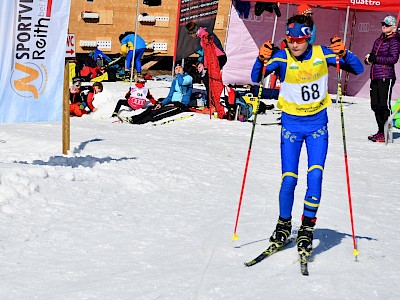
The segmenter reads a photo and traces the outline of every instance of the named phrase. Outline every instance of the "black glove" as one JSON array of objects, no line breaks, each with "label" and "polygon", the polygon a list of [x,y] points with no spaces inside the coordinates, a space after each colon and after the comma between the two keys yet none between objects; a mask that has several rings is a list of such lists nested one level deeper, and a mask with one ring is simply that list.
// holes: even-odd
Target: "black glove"
[{"label": "black glove", "polygon": [[376,63],[376,55],[374,53],[370,53],[369,57],[368,58],[369,63],[374,64]]},{"label": "black glove", "polygon": [[177,107],[181,109],[185,109],[188,107],[186,106],[180,102],[179,101],[175,101],[170,103]]}]

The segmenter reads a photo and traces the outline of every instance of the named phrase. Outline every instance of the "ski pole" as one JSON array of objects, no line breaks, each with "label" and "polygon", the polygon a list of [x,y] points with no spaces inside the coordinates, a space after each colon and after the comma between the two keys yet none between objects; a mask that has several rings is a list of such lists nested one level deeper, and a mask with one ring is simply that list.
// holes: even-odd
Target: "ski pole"
[{"label": "ski pole", "polygon": [[355,235],[353,215],[352,202],[350,186],[350,182],[348,162],[347,153],[346,141],[345,132],[344,113],[343,112],[342,93],[340,70],[339,60],[339,56],[337,54],[336,58],[337,80],[338,78],[337,92],[338,98],[340,105],[341,123],[342,127],[342,136],[343,140],[344,156],[346,175],[346,179],[348,196],[350,216],[352,233],[353,245],[354,249],[353,250],[353,254],[355,257],[356,262],[358,254],[359,256],[359,252],[357,249],[357,244]]},{"label": "ski pole", "polygon": [[242,183],[239,201],[236,219],[233,237],[232,238],[233,241],[237,240],[239,237],[236,232],[237,230],[238,223],[243,196],[244,190],[247,174],[248,167],[251,151],[252,144],[257,118],[259,102],[262,94],[262,87],[263,89],[262,83],[264,79],[266,71],[267,60],[264,60],[264,62],[262,72],[262,76],[260,84],[258,93],[258,97],[257,110],[255,111],[255,115],[253,121],[252,129],[249,146],[246,161],[244,173]]}]

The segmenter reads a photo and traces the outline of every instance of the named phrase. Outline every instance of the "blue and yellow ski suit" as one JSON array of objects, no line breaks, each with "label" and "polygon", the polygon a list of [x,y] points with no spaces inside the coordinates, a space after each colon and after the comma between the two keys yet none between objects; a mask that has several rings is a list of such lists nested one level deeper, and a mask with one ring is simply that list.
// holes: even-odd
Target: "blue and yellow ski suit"
[{"label": "blue and yellow ski suit", "polygon": [[[328,124],[327,108],[332,102],[328,93],[328,66],[336,66],[336,54],[325,46],[315,46],[309,45],[306,51],[300,57],[294,57],[288,49],[278,50],[268,62],[266,69],[266,75],[275,71],[281,82],[280,93],[277,106],[282,110],[281,149],[281,159],[282,179],[279,200],[280,217],[291,220],[295,189],[298,179],[298,169],[300,154],[303,142],[306,144],[308,160],[307,189],[304,201],[303,216],[311,218],[315,218],[320,204],[322,180],[328,146]],[[345,70],[354,74],[361,74],[364,69],[360,60],[352,52],[348,51],[339,61],[341,69]],[[259,82],[261,78],[263,63],[257,58],[252,70],[251,77],[253,82]]]}]

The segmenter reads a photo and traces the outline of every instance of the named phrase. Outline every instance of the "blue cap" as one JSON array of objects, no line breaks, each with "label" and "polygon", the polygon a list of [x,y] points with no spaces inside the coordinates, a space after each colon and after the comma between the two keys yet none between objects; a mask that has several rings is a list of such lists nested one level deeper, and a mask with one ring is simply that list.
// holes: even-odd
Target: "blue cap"
[{"label": "blue cap", "polygon": [[292,23],[286,26],[286,35],[293,38],[303,38],[310,37],[312,32],[312,29],[309,27],[303,24],[297,23]]}]

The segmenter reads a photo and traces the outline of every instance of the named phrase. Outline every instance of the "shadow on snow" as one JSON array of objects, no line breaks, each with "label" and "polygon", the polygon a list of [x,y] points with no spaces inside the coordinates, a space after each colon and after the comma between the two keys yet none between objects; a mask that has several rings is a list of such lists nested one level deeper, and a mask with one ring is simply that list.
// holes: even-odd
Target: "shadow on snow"
[{"label": "shadow on snow", "polygon": [[[94,167],[97,163],[101,164],[106,163],[113,161],[121,161],[138,159],[135,157],[123,157],[118,159],[110,157],[100,158],[95,157],[88,155],[84,157],[72,157],[54,156],[50,158],[47,162],[42,160],[36,160],[32,161],[31,165],[38,165],[59,166],[76,168],[81,166],[84,167],[90,167],[90,168]],[[14,163],[25,164],[30,164],[26,161],[14,161]]]},{"label": "shadow on snow", "polygon": [[74,154],[78,154],[83,150],[84,150],[86,146],[90,143],[95,142],[99,142],[105,140],[103,139],[95,138],[97,139],[93,139],[88,141],[82,142],[79,146],[74,148],[73,153]]},{"label": "shadow on snow", "polygon": [[[85,156],[76,156],[72,157],[56,156],[50,157],[49,161],[37,160],[33,160],[31,164],[34,165],[62,166],[76,168],[81,166],[84,167],[88,167],[92,168],[97,164],[107,163],[113,161],[119,162],[117,161],[133,160],[138,158],[134,157],[124,157],[116,159],[111,157],[99,158],[89,155]],[[93,139],[88,141],[82,142],[79,146],[74,148],[73,154],[78,154],[82,152],[89,143],[94,142],[103,141],[103,139]],[[30,164],[26,161],[14,161],[14,163],[25,164]]]}]

